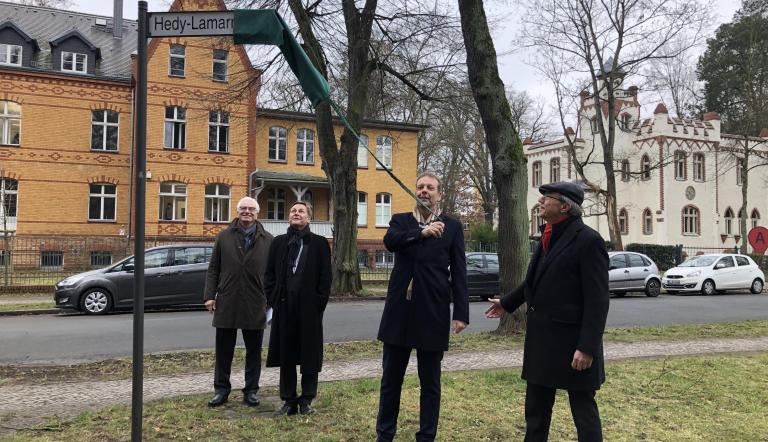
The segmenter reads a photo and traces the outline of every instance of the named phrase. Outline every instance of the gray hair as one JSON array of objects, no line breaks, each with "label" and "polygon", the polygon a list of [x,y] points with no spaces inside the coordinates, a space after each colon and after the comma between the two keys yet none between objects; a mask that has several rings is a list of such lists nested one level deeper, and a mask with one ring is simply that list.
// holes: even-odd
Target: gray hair
[{"label": "gray hair", "polygon": [[256,199],[247,196],[242,198],[238,201],[236,208],[237,207],[239,211],[239,208],[243,202],[251,202],[255,205],[257,215],[260,211],[260,207]]},{"label": "gray hair", "polygon": [[581,217],[583,213],[582,207],[569,198],[561,194],[560,197],[561,202],[570,205],[570,209],[568,210],[568,214],[575,217]]}]

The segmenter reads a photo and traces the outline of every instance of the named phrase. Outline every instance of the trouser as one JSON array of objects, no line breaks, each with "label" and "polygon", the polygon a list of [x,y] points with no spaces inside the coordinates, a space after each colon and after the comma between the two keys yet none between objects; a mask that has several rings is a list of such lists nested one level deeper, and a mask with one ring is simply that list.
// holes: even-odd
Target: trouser
[{"label": "trouser", "polygon": [[[237,329],[227,328],[216,328],[216,340],[214,386],[215,393],[229,394],[231,390],[230,378],[232,361],[236,343]],[[258,391],[261,371],[261,353],[264,330],[251,330],[241,329],[246,349],[245,366],[245,386],[242,390],[244,394]]]},{"label": "trouser", "polygon": [[309,405],[316,396],[318,384],[318,373],[301,373],[301,395],[297,396],[297,379],[296,366],[281,366],[279,383],[280,395],[281,399],[289,405],[304,404]]},{"label": "trouser", "polygon": [[[381,383],[379,409],[376,426],[377,436],[377,441],[392,441],[395,435],[400,403],[402,385],[412,348],[404,347],[384,343],[383,354],[383,373]],[[441,363],[443,356],[443,351],[430,351],[417,349],[417,364],[420,383],[420,426],[416,436],[416,441],[433,441],[436,437],[439,415],[441,391]]]},{"label": "trouser", "polygon": [[[529,382],[527,386],[525,404],[526,434],[525,441],[532,442],[547,441],[551,420],[552,410],[555,400],[556,389],[538,385]],[[576,428],[579,442],[598,442],[602,440],[601,422],[595,396],[595,390],[568,390],[568,394],[571,411]]]}]

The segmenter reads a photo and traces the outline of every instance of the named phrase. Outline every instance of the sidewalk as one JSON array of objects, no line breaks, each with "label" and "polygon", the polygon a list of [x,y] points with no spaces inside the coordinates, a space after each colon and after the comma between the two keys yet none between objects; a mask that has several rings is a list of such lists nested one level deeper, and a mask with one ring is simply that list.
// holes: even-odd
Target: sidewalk
[{"label": "sidewalk", "polygon": [[[14,428],[27,427],[42,423],[47,419],[56,416],[65,419],[73,418],[83,411],[121,404],[131,404],[131,380],[111,381],[48,384],[44,385],[21,385],[0,387],[0,425]],[[659,341],[627,343],[611,342],[605,344],[605,355],[607,360],[738,352],[768,351],[768,337],[761,338],[682,341]],[[522,350],[497,350],[459,353],[447,352],[442,363],[444,371],[482,370],[519,367],[522,363]],[[171,396],[207,393],[212,393],[212,373],[144,378],[144,400],[148,401]],[[364,359],[353,361],[325,364],[319,381],[331,381],[381,377],[380,359]],[[261,387],[278,386],[278,369],[265,367],[262,371]],[[232,373],[233,385],[233,400],[240,400],[238,389],[242,388],[243,372]],[[409,363],[408,373],[415,373],[415,356]]]}]

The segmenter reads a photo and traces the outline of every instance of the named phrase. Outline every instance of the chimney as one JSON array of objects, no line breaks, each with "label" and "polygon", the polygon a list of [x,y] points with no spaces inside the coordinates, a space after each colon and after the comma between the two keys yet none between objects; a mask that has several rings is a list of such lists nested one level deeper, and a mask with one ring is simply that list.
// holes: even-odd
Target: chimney
[{"label": "chimney", "polygon": [[114,9],[113,32],[113,36],[116,38],[122,38],[123,16],[123,0],[114,0]]}]

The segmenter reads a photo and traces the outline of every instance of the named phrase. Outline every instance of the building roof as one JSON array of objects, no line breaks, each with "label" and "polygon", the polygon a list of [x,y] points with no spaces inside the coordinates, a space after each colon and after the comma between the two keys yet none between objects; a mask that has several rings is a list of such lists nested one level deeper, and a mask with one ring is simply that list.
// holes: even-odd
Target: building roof
[{"label": "building roof", "polygon": [[322,184],[329,185],[326,176],[318,176],[294,172],[285,172],[265,170],[257,170],[255,173],[254,178],[258,180],[265,180],[271,182],[282,182],[294,184],[310,184],[315,185]]},{"label": "building roof", "polygon": [[[303,121],[315,121],[315,114],[311,113],[297,112],[284,110],[263,108],[258,108],[257,113],[257,117],[269,117],[279,119],[287,119]],[[424,130],[430,127],[426,125],[399,122],[393,121],[372,120],[365,119],[362,125],[366,128],[374,128],[391,129],[406,131],[412,131],[416,132]],[[341,120],[334,115],[334,123],[341,124]]]},{"label": "building roof", "polygon": [[[51,71],[52,67],[49,43],[76,31],[88,42],[100,50],[101,58],[96,70],[96,77],[129,80],[131,76],[131,54],[136,50],[138,25],[136,21],[123,19],[123,31],[122,38],[113,37],[114,22],[111,17],[44,7],[28,6],[0,1],[0,16],[9,21],[26,35],[35,40],[40,49],[34,57],[31,67],[3,67],[9,69],[38,70]],[[84,76],[80,74],[67,74],[79,77]]]}]

